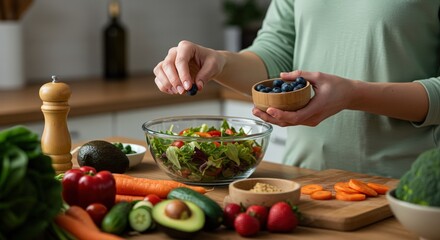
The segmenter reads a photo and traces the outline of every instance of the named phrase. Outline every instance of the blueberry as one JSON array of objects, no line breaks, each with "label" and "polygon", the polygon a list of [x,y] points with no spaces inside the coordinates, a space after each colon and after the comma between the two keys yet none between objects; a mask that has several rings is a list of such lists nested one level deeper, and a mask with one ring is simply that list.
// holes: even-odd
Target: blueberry
[{"label": "blueberry", "polygon": [[275,79],[273,82],[273,87],[281,87],[284,82],[283,80],[279,79]]},{"label": "blueberry", "polygon": [[295,79],[297,80],[294,82],[297,82],[299,84],[303,84],[305,87],[306,83],[306,81],[303,77],[299,77]]},{"label": "blueberry", "polygon": [[262,89],[261,92],[263,92],[268,93],[272,91],[272,88],[270,87],[266,87]]},{"label": "blueberry", "polygon": [[303,84],[299,84],[292,90],[298,90],[303,88],[306,86]]},{"label": "blueberry", "polygon": [[293,88],[291,84],[285,82],[285,83],[282,84],[281,89],[282,92],[289,92],[293,90]]},{"label": "blueberry", "polygon": [[258,84],[255,88],[255,90],[260,91],[264,88],[266,87],[262,84]]},{"label": "blueberry", "polygon": [[193,84],[190,90],[187,91],[187,95],[193,96],[197,94],[198,88],[196,84]]},{"label": "blueberry", "polygon": [[281,93],[282,92],[280,87],[274,87],[273,89],[272,87],[272,92],[275,93]]}]

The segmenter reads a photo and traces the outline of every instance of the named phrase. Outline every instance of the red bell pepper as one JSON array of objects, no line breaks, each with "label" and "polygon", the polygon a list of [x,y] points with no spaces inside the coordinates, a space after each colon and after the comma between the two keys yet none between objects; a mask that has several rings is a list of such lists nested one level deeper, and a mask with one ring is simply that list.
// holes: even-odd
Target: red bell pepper
[{"label": "red bell pepper", "polygon": [[65,172],[62,181],[62,195],[65,202],[70,205],[76,205],[86,209],[89,204],[96,203],[100,203],[104,205],[109,209],[114,205],[116,193],[116,183],[111,171],[101,171],[97,173],[93,167],[84,166],[77,169],[72,169]]}]

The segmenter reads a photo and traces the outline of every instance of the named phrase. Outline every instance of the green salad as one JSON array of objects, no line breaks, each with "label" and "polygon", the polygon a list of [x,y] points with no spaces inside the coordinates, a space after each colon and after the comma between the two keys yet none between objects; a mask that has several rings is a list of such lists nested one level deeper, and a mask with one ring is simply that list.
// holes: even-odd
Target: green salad
[{"label": "green salad", "polygon": [[[157,161],[162,161],[169,172],[180,178],[188,179],[188,181],[209,182],[215,180],[226,180],[241,175],[256,166],[262,155],[262,149],[260,144],[254,140],[246,140],[234,141],[230,139],[224,142],[220,137],[235,136],[245,136],[248,134],[241,128],[237,130],[229,126],[228,122],[224,120],[220,128],[210,127],[205,124],[197,127],[193,127],[185,129],[178,133],[173,132],[173,125],[166,131],[161,133],[172,135],[186,136],[193,137],[190,141],[175,140],[153,137],[149,139],[152,152]],[[218,138],[219,140],[212,139],[212,141],[197,141],[198,137],[202,138]]]}]

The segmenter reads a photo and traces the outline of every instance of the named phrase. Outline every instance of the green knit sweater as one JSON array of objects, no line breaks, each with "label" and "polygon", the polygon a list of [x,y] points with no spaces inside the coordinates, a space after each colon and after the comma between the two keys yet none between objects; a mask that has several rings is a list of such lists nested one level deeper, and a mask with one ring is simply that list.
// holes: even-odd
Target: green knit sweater
[{"label": "green knit sweater", "polygon": [[429,97],[429,111],[424,123],[414,123],[358,111],[345,110],[325,120],[315,127],[300,126],[288,127],[285,157],[280,162],[291,165],[314,169],[322,169],[335,168],[383,176],[399,177],[410,168],[411,164],[422,151],[440,146],[440,79],[439,75],[440,57],[440,27],[439,18],[440,0],[274,0],[269,7],[263,26],[252,46],[245,50],[254,52],[261,57],[265,64],[270,77],[278,77],[280,72],[299,69],[307,71],[319,71],[351,79],[373,82],[404,82],[419,81],[425,88]]}]

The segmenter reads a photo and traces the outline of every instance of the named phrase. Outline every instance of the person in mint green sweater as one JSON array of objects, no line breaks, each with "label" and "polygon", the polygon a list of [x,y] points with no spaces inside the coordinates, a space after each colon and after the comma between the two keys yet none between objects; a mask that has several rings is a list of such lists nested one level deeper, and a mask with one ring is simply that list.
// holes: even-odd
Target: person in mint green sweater
[{"label": "person in mint green sweater", "polygon": [[[164,60],[158,63],[154,70],[156,84],[161,91],[171,94],[182,94],[190,89],[194,82],[200,91],[208,81],[212,79],[224,85],[250,94],[253,83],[264,79],[280,77],[289,81],[301,76],[312,84],[315,95],[305,108],[292,112],[271,108],[264,112],[254,108],[252,113],[263,120],[286,128],[288,138],[282,163],[318,170],[333,168],[397,178],[402,176],[421,152],[433,148],[440,147],[440,39],[439,0],[360,0],[356,1],[344,0],[274,0],[270,5],[258,35],[251,46],[237,53],[211,49],[183,40],[175,47],[171,48]],[[194,78],[190,76],[190,66],[198,71]]]}]

